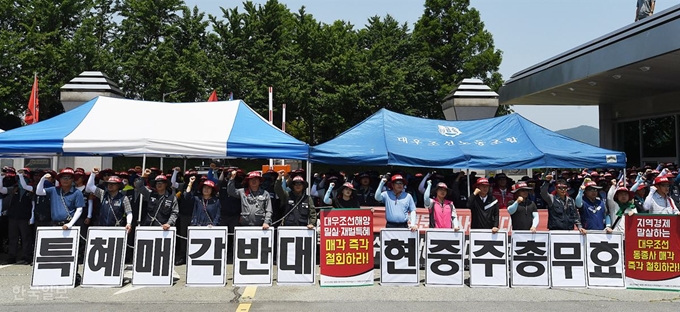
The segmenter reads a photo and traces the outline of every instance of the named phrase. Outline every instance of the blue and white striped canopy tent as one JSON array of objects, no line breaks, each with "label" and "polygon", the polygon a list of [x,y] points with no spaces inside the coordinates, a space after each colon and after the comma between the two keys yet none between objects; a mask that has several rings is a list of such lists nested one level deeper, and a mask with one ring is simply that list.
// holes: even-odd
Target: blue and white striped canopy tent
[{"label": "blue and white striped canopy tent", "polygon": [[0,157],[18,157],[30,155],[107,156],[201,157],[210,158],[271,158],[304,160],[308,158],[309,146],[271,125],[241,100],[230,101],[189,103],[170,103],[142,101],[104,97],[98,97],[70,111],[38,123],[4,132],[0,136]]}]

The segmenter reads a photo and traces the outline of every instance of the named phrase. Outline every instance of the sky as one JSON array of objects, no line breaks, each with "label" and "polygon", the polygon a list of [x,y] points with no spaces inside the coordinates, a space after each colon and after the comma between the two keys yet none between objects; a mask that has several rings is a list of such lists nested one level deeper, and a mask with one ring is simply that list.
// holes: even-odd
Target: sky
[{"label": "sky", "polygon": [[[636,0],[471,0],[471,6],[479,11],[486,28],[493,36],[496,48],[503,51],[503,58],[499,71],[505,80],[509,79],[514,73],[582,44],[634,22]],[[423,13],[425,0],[278,0],[294,12],[304,5],[307,13],[312,14],[318,21],[330,23],[336,20],[350,21],[357,28],[363,28],[369,17],[391,15],[400,22],[407,22],[412,29],[414,24]],[[596,106],[524,106],[516,105],[512,108],[518,113],[538,124],[553,131],[584,125],[592,126],[598,128],[598,111]],[[220,7],[231,8],[241,5],[242,1],[228,0],[185,0],[188,6],[198,6],[201,11],[214,15],[221,16]],[[680,2],[676,0],[657,0],[655,14]],[[267,0],[258,0],[254,3],[265,3]]]}]

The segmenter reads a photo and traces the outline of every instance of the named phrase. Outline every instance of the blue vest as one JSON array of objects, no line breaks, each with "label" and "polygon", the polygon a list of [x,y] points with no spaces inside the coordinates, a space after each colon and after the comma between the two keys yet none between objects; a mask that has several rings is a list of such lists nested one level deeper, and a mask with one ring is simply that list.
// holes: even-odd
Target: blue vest
[{"label": "blue vest", "polygon": [[101,200],[100,213],[98,223],[101,226],[122,226],[126,225],[125,212],[125,207],[123,203],[125,196],[122,192],[118,192],[112,199],[107,191],[104,196]]},{"label": "blue vest", "polygon": [[583,197],[582,201],[584,205],[580,211],[582,225],[584,229],[589,230],[605,230],[605,222],[606,212],[605,203],[598,197],[593,204],[587,198]]}]

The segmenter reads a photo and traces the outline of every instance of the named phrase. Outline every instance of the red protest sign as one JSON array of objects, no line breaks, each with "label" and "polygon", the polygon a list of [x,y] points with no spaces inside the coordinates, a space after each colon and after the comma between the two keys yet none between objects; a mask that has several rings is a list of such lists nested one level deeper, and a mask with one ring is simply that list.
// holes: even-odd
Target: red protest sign
[{"label": "red protest sign", "polygon": [[626,218],[625,250],[626,268],[626,278],[628,287],[666,289],[680,290],[680,225],[678,216],[670,215],[653,215],[637,214]]},{"label": "red protest sign", "polygon": [[373,219],[372,212],[367,209],[321,209],[320,242],[320,278],[321,286],[329,286],[372,285],[374,269],[373,244]]}]

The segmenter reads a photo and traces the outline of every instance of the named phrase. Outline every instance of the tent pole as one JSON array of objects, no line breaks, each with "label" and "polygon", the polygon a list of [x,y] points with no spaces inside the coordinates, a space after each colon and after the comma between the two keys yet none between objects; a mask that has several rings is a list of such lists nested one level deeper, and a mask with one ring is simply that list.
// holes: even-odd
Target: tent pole
[{"label": "tent pole", "polygon": [[160,170],[163,171],[164,167],[164,159],[162,156],[160,159]]},{"label": "tent pole", "polygon": [[[142,219],[142,210],[143,200],[143,196],[144,195],[140,194],[139,202],[138,217],[138,223],[141,223]],[[146,154],[143,155],[143,160],[142,167],[143,173],[146,169]]]},{"label": "tent pole", "polygon": [[469,198],[471,193],[470,192],[471,187],[470,184],[470,174],[469,169],[466,169],[467,182],[468,198]]},{"label": "tent pole", "polygon": [[183,168],[184,172],[185,171],[189,170],[187,168],[187,159],[188,158],[184,157]]},{"label": "tent pole", "polygon": [[[308,182],[308,186],[311,187],[313,183],[311,180],[312,175],[311,171],[312,169],[312,165],[308,158],[308,160],[306,162],[306,181]],[[309,187],[307,191],[310,191]]]}]

